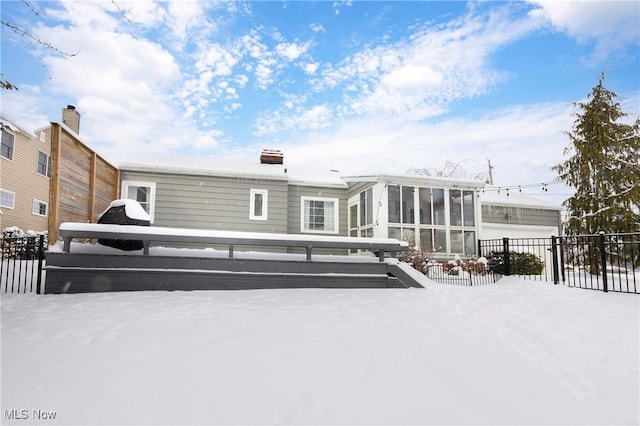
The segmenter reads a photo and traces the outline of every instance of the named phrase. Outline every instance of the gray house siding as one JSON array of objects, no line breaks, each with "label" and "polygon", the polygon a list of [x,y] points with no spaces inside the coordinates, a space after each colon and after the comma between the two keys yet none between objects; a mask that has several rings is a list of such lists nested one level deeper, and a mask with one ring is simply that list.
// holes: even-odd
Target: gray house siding
[{"label": "gray house siding", "polygon": [[[287,211],[287,183],[283,180],[266,180],[262,178],[240,177],[229,177],[134,171],[121,169],[121,181],[131,181],[154,182],[156,186],[154,225],[161,226],[200,229],[216,229],[234,231],[287,233]],[[250,193],[251,189],[268,190],[267,220],[250,220]]]},{"label": "gray house siding", "polygon": [[[338,200],[338,233],[334,235],[348,236],[347,199],[347,188],[335,188],[327,187],[298,185],[290,184],[288,188],[288,206],[289,218],[287,230],[286,232],[290,234],[301,234],[302,197],[334,198]],[[317,250],[318,254],[347,254],[347,251],[338,251],[326,249],[324,250]],[[288,251],[297,253],[302,251],[294,249]]]},{"label": "gray house siding", "polygon": [[483,204],[481,208],[483,223],[493,223],[517,225],[551,226],[560,226],[561,222],[560,211],[556,210],[539,208],[532,208],[513,206]]}]

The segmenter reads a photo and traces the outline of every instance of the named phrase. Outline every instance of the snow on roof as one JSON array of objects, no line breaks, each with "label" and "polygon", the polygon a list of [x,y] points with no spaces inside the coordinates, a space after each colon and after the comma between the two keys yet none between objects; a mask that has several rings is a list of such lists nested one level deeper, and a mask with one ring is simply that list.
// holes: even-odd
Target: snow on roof
[{"label": "snow on roof", "polygon": [[32,139],[35,139],[35,134],[32,132],[26,129],[13,120],[7,117],[3,114],[0,114],[0,124],[2,127],[6,127],[10,130],[14,132],[19,132],[27,136]]},{"label": "snow on roof", "polygon": [[438,185],[444,185],[454,187],[474,189],[483,187],[486,183],[476,180],[470,180],[451,178],[429,176],[425,176],[410,174],[399,175],[381,174],[373,174],[369,175],[349,176],[343,176],[342,179],[347,182],[390,182],[403,184],[431,186]]},{"label": "snow on roof", "polygon": [[562,207],[554,205],[543,200],[527,195],[523,194],[519,191],[514,189],[508,190],[499,188],[494,186],[486,186],[484,190],[480,192],[480,199],[483,205],[498,205],[518,207],[537,208],[556,210],[562,210]]},{"label": "snow on roof", "polygon": [[254,161],[234,158],[222,159],[198,158],[189,158],[189,167],[183,167],[172,165],[167,165],[161,160],[154,165],[134,163],[122,163],[119,168],[124,171],[134,171],[158,173],[232,177],[248,177],[272,180],[282,180],[292,184],[307,186],[339,187],[346,188],[347,184],[342,180],[337,172],[309,167],[292,166],[276,164],[261,164],[258,158]]}]

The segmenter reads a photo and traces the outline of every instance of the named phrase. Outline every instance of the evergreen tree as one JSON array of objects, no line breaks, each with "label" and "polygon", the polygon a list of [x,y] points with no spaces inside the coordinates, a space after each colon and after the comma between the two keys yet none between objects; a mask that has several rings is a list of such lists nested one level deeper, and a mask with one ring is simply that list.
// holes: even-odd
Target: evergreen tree
[{"label": "evergreen tree", "polygon": [[609,232],[640,232],[640,116],[633,125],[620,123],[619,120],[627,115],[616,100],[618,96],[603,86],[605,74],[602,73],[597,84],[589,95],[587,101],[573,104],[579,109],[571,132],[565,132],[571,142],[564,152],[565,156],[570,155],[569,159],[553,167],[558,174],[558,179],[575,188],[575,195],[565,201],[564,205],[570,210],[566,233],[571,235],[596,233],[600,231]]}]

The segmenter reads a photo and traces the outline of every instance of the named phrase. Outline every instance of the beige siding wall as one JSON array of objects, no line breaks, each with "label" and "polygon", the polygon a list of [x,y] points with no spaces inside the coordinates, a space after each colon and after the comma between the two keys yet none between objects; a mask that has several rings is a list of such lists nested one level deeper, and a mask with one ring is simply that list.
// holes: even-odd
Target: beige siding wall
[{"label": "beige siding wall", "polygon": [[13,209],[1,207],[2,213],[0,217],[0,230],[12,226],[20,227],[22,230],[47,231],[47,217],[38,215],[33,213],[33,205],[34,199],[47,203],[49,212],[49,190],[50,178],[38,173],[38,163],[39,151],[50,156],[50,146],[49,141],[46,137],[44,142],[40,140],[39,134],[34,137],[25,131],[13,131],[4,129],[14,135],[14,148],[12,161],[0,156],[0,188],[15,193],[15,204]]}]

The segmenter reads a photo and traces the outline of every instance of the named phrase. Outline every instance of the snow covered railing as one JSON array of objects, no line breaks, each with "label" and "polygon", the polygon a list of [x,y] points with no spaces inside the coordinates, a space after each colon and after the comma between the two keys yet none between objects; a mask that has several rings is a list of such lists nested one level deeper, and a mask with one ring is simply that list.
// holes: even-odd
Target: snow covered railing
[{"label": "snow covered railing", "polygon": [[145,226],[65,222],[60,225],[59,235],[64,240],[63,251],[70,252],[71,241],[75,238],[88,239],[98,239],[136,241],[143,241],[143,254],[148,256],[151,243],[189,243],[215,245],[227,245],[229,249],[229,258],[233,258],[234,246],[261,246],[301,248],[305,248],[307,261],[311,261],[312,249],[316,248],[369,250],[377,254],[382,263],[386,252],[401,252],[408,249],[408,244],[397,239],[311,235],[241,232]]}]

